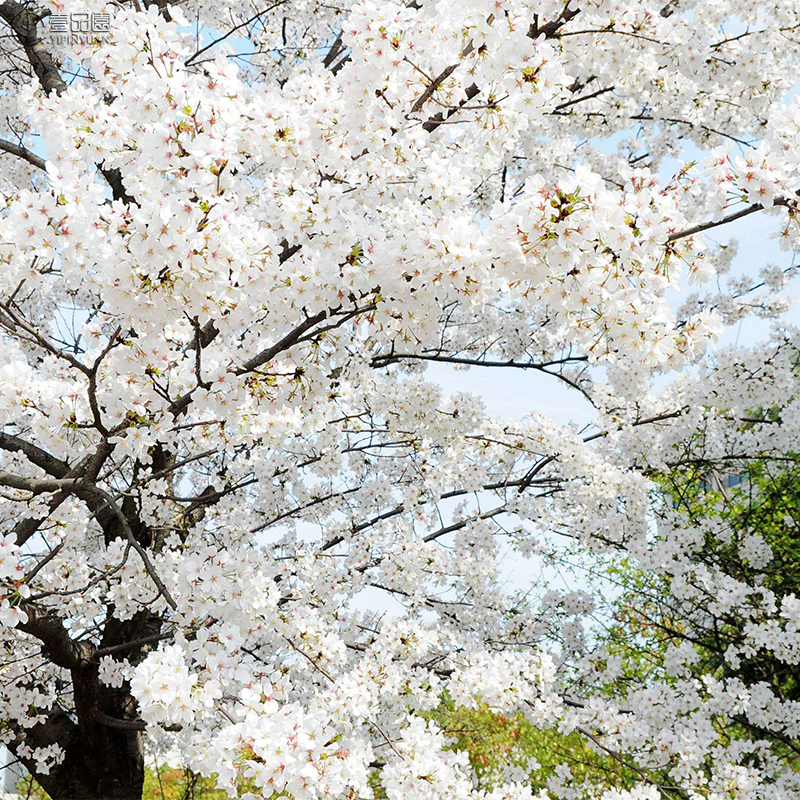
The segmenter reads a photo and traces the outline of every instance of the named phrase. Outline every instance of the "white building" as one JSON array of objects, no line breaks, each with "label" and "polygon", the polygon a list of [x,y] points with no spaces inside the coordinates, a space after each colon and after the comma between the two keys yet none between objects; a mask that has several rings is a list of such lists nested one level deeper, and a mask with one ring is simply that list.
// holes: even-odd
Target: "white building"
[{"label": "white building", "polygon": [[19,800],[20,796],[17,792],[17,785],[19,781],[27,775],[27,771],[5,747],[4,747],[0,749],[0,758],[2,761],[2,779],[0,782],[0,800]]}]

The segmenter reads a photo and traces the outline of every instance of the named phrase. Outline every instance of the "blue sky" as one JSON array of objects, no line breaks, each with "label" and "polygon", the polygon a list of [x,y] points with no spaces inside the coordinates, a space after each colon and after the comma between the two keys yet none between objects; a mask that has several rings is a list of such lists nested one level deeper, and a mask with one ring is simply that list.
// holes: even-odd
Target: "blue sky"
[{"label": "blue sky", "polygon": [[[550,415],[560,423],[578,423],[581,427],[592,419],[592,408],[586,400],[558,380],[535,371],[510,368],[475,368],[465,371],[443,364],[436,364],[429,367],[428,376],[442,385],[448,393],[471,392],[480,395],[485,403],[489,414],[509,419],[534,411]],[[738,253],[733,262],[730,275],[750,274],[757,275],[760,268],[768,264],[789,268],[793,254],[781,251],[775,239],[769,237],[777,228],[774,219],[765,214],[754,214],[726,227],[715,229],[708,238],[721,243],[729,242],[735,238],[738,242]],[[751,317],[726,330],[718,342],[710,347],[710,356],[718,349],[737,343],[746,347],[768,338],[773,321]],[[783,319],[792,324],[800,325],[800,304],[794,297],[792,306]],[[791,296],[795,293],[800,283],[796,278],[787,288]],[[678,291],[673,295],[677,303],[681,302],[682,294]],[[675,373],[664,377],[659,384],[674,377]],[[714,286],[708,285],[710,291],[714,291]]]}]

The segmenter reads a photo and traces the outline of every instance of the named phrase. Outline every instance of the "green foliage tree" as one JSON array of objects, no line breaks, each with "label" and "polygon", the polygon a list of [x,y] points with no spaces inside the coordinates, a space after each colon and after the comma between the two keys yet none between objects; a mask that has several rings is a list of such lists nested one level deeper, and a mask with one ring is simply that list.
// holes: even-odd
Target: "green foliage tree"
[{"label": "green foliage tree", "polygon": [[[788,452],[779,458],[760,458],[728,462],[692,458],[656,478],[663,491],[662,502],[684,517],[688,529],[705,532],[693,558],[712,575],[723,574],[755,590],[759,600],[768,594],[780,608],[781,598],[800,595],[800,455]],[[709,612],[693,600],[688,602],[675,594],[671,576],[645,572],[623,558],[609,569],[608,576],[621,589],[611,605],[610,622],[602,644],[622,662],[622,673],[613,690],[622,695],[628,683],[650,680],[671,681],[668,655],[672,647],[692,647],[695,653],[690,674],[726,680],[737,679],[748,685],[765,683],[774,695],[784,701],[800,701],[800,676],[795,665],[769,648],[755,649],[748,641],[748,627],[761,621],[755,606],[752,618]],[[757,726],[740,714],[726,732],[733,738],[752,734],[772,741],[774,751],[800,769],[800,743]],[[746,556],[748,540],[755,555]],[[728,532],[727,538],[718,535],[723,529]]]},{"label": "green foliage tree", "polygon": [[518,778],[525,776],[534,793],[548,788],[553,780],[571,783],[574,787],[590,782],[595,786],[623,788],[633,786],[637,780],[637,774],[611,755],[593,747],[586,737],[573,732],[566,733],[553,728],[541,729],[534,726],[520,713],[509,715],[499,713],[484,705],[471,709],[456,706],[446,696],[438,710],[432,715],[445,732],[453,738],[453,748],[467,753],[481,789],[490,789],[499,784],[510,774]]}]

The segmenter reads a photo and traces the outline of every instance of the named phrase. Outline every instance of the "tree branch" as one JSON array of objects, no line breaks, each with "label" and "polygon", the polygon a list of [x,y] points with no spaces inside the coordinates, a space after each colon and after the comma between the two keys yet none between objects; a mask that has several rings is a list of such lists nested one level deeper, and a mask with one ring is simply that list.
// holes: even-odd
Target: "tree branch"
[{"label": "tree branch", "polygon": [[[701,232],[733,222],[765,209],[762,204],[755,204],[715,221],[708,221],[674,233],[668,236],[667,242],[671,242],[694,235]],[[774,201],[775,206],[791,207],[792,201],[784,198],[779,198]]]},{"label": "tree branch", "polygon": [[[410,113],[415,113],[419,111],[441,85],[455,70],[461,62],[460,61],[445,68],[439,75],[434,78],[411,108]],[[462,60],[474,51],[474,46],[471,40],[461,53],[459,58]]]},{"label": "tree branch", "polygon": [[247,361],[240,367],[234,370],[234,374],[241,375],[252,371],[273,359],[280,353],[286,350],[296,343],[304,334],[328,316],[328,311],[322,311],[309,317],[275,344],[261,352]]},{"label": "tree branch", "polygon": [[103,712],[97,711],[94,716],[96,721],[100,724],[109,727],[121,730],[132,731],[144,731],[147,727],[147,723],[140,719],[129,720],[113,717]]},{"label": "tree branch", "polygon": [[46,165],[46,161],[26,148],[18,144],[6,140],[0,139],[0,150],[23,159],[32,165],[40,169],[44,170]]},{"label": "tree branch", "polygon": [[58,492],[62,490],[73,490],[79,485],[79,478],[67,478],[61,479],[49,478],[41,479],[16,475],[5,471],[0,471],[0,486],[16,489],[22,491],[28,491],[35,495],[51,492]]},{"label": "tree branch", "polygon": [[91,491],[102,497],[105,504],[119,521],[127,540],[140,557],[150,578],[155,584],[167,603],[173,610],[177,610],[177,605],[167,588],[157,573],[146,551],[137,540],[124,513],[118,507],[112,496],[99,487],[93,486]]},{"label": "tree branch", "polygon": [[70,468],[67,462],[57,458],[39,447],[17,436],[0,432],[0,449],[10,452],[20,452],[33,464],[37,466],[54,478],[65,478]]},{"label": "tree branch", "polygon": [[267,13],[284,4],[287,0],[279,0],[270,6],[258,12],[248,19],[228,30],[225,34],[209,43],[209,44],[201,48],[188,58],[184,63],[187,67],[201,55],[229,37],[238,30],[251,24]]},{"label": "tree branch", "polygon": [[52,57],[37,33],[37,27],[41,17],[20,3],[12,0],[7,0],[0,5],[0,16],[12,29],[17,39],[23,47],[29,62],[46,93],[54,91],[58,94],[64,91],[67,87]]},{"label": "tree branch", "polygon": [[76,642],[71,639],[60,618],[42,610],[31,604],[22,603],[21,607],[29,617],[27,622],[18,624],[17,628],[23,632],[33,636],[42,642],[47,657],[56,665],[69,670],[81,669],[89,664],[93,653],[93,646],[88,642]]}]

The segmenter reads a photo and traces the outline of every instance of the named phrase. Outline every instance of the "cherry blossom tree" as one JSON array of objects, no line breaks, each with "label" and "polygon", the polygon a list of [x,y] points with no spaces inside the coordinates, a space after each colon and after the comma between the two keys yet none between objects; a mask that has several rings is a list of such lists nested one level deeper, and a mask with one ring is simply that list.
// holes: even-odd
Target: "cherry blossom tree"
[{"label": "cherry blossom tree", "polygon": [[[785,101],[800,64],[800,16],[794,0],[766,4],[729,0],[532,0],[281,2],[116,2],[0,2],[0,330],[0,524],[2,739],[53,798],[139,798],[146,754],[174,758],[233,792],[244,781],[264,797],[390,798],[521,800],[534,794],[518,773],[492,789],[476,789],[468,762],[429,713],[442,702],[524,717],[536,729],[573,736],[638,779],[626,787],[573,779],[568,764],[556,766],[542,797],[628,800],[798,797],[799,706],[763,685],[686,671],[673,681],[630,683],[624,696],[608,691],[616,666],[590,633],[595,599],[589,590],[518,595],[503,587],[503,554],[528,560],[532,583],[542,566],[623,553],[713,614],[753,621],[744,649],[797,664],[800,624],[795,595],[780,599],[691,559],[698,532],[671,519],[655,530],[653,473],[667,469],[687,432],[706,431],[709,447],[739,446],[754,454],[800,451],[795,377],[800,333],[784,325],[763,346],[706,357],[707,344],[745,315],[778,316],[791,270],[757,263],[749,276],[726,278],[735,248],[713,238],[751,214],[770,219],[786,251],[798,247],[797,192],[800,187],[800,100]],[[512,421],[488,417],[478,397],[453,393],[425,375],[430,363],[524,372],[532,381],[530,414]],[[537,413],[536,393],[558,381],[594,408],[594,425],[583,432]],[[109,15],[104,29],[64,36],[54,24],[93,16]],[[745,714],[755,728],[733,736],[726,721]],[[752,413],[782,402],[781,422]],[[673,657],[676,671],[692,658],[689,646]],[[697,285],[678,307],[672,298],[689,282]],[[747,558],[770,559],[752,540]]]}]

